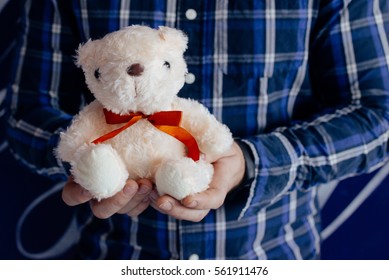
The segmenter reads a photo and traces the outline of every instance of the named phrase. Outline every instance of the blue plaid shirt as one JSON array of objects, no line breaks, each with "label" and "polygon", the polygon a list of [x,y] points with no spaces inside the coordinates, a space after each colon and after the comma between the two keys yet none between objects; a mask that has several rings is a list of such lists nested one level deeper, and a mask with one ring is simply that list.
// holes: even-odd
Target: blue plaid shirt
[{"label": "blue plaid shirt", "polygon": [[187,259],[194,256],[204,259],[312,259],[320,256],[320,222],[316,188],[323,183],[374,170],[388,160],[389,109],[389,6],[387,0],[323,1],[316,0],[284,1],[280,0],[224,1],[145,0],[139,1],[35,0],[25,2],[23,28],[19,36],[19,55],[13,70],[14,81],[10,88],[9,100],[11,109],[8,124],[8,139],[15,156],[36,172],[54,177],[64,177],[64,170],[51,153],[58,140],[58,133],[68,125],[72,117],[92,96],[86,89],[82,72],[74,66],[73,58],[78,44],[90,38],[95,39],[126,25],[143,24],[154,27],[165,25],[182,29],[189,36],[189,48],[186,53],[189,72],[187,83],[180,93],[181,97],[190,97],[201,101],[221,121],[226,124],[249,151],[253,165],[251,182],[228,195],[222,207],[209,213],[201,222],[195,223],[173,219],[150,208],[136,218],[118,215],[106,220],[94,219],[86,204],[79,207],[80,242],[79,249],[81,258],[138,259]]}]

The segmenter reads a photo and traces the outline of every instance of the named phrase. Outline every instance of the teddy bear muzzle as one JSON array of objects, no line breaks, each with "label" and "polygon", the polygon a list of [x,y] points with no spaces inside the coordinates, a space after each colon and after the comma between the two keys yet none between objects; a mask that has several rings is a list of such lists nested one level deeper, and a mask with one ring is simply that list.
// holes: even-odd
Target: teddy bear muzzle
[{"label": "teddy bear muzzle", "polygon": [[127,68],[127,74],[131,76],[141,76],[144,70],[144,68],[141,64],[137,63],[135,63],[131,65]]}]

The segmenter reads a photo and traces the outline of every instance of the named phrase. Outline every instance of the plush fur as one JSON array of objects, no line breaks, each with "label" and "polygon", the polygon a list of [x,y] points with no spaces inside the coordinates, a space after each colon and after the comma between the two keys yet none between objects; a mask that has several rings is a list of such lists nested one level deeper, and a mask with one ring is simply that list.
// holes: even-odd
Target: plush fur
[{"label": "plush fur", "polygon": [[[187,68],[183,55],[187,47],[187,38],[182,31],[166,27],[155,29],[144,26],[134,25],[106,35],[101,39],[86,42],[78,48],[77,65],[83,69],[88,87],[97,99],[80,111],[66,132],[62,132],[56,153],[59,160],[71,163],[71,170],[76,182],[85,188],[98,200],[112,196],[123,188],[127,179],[150,178],[155,184],[160,195],[167,194],[179,199],[206,189],[213,176],[213,166],[201,158],[196,162],[186,156],[186,148],[180,141],[156,128],[144,118],[105,143],[93,144],[93,140],[123,125],[124,124],[107,124],[104,117],[103,108],[122,115],[132,112],[141,112],[147,115],[162,111],[177,110],[183,111],[182,126],[194,136],[202,153],[213,158],[219,156],[228,150],[233,142],[231,134],[227,127],[216,120],[203,105],[195,101],[177,97],[177,94],[184,84]],[[128,75],[130,65],[136,65],[134,75]]]}]

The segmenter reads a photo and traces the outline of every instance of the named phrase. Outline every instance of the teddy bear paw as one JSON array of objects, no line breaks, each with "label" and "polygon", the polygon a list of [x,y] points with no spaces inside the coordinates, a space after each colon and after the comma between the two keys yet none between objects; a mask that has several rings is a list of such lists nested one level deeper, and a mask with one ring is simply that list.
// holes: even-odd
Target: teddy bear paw
[{"label": "teddy bear paw", "polygon": [[189,195],[203,191],[208,188],[208,186],[212,178],[213,172],[213,166],[205,161],[200,160],[196,162],[189,158],[184,158],[174,161],[169,161],[161,164],[156,173],[156,186],[159,193],[161,195],[167,194],[179,200],[184,198]]},{"label": "teddy bear paw", "polygon": [[90,192],[95,199],[99,200],[113,196],[115,194],[123,188],[128,177],[128,172],[126,169],[124,164],[116,151],[110,145],[102,144],[94,145],[83,146],[77,154],[77,157],[72,164],[72,173],[76,182]]}]

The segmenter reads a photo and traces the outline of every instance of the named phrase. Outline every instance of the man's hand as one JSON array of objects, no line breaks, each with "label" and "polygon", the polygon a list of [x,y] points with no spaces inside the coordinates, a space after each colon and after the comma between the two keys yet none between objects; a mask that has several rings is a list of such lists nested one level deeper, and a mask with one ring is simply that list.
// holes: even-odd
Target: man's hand
[{"label": "man's hand", "polygon": [[[180,201],[177,200],[167,195],[159,197],[156,191],[152,191],[151,196],[151,204],[153,207],[161,212],[178,219],[186,220],[196,222],[201,221],[208,213],[212,209],[216,209],[223,205],[225,199],[229,191],[230,191],[240,183],[243,178],[245,170],[245,161],[240,147],[234,142],[231,149],[213,163],[214,167],[214,173],[212,181],[208,189],[200,193],[189,196]],[[205,159],[209,161],[213,159]]]},{"label": "man's hand", "polygon": [[130,216],[136,216],[143,212],[150,204],[150,194],[153,188],[152,182],[146,179],[141,179],[137,181],[129,180],[121,191],[112,197],[98,201],[93,199],[88,191],[87,191],[74,181],[70,176],[62,192],[62,198],[65,203],[70,206],[78,205],[89,201],[93,213],[96,217],[104,219],[109,217],[116,213],[122,214],[126,214]]},{"label": "man's hand", "polygon": [[[92,199],[90,193],[84,189],[70,177],[65,185],[62,193],[62,197],[65,203],[70,206],[78,205],[89,201],[93,213],[96,217],[104,219],[109,217],[116,213],[132,216],[136,216],[142,213],[150,204],[159,211],[175,218],[185,220],[197,222],[203,219],[211,209],[216,209],[223,205],[226,195],[230,191],[240,183],[244,175],[245,169],[245,163],[242,152],[237,144],[233,143],[231,149],[213,163],[214,167],[214,172],[213,179],[208,189],[203,192],[189,196],[180,201],[166,195],[160,197],[153,188],[152,181],[145,179],[141,179],[137,181],[129,180],[121,191],[112,197],[99,201]],[[213,161],[213,159],[207,159],[206,160]]]}]

